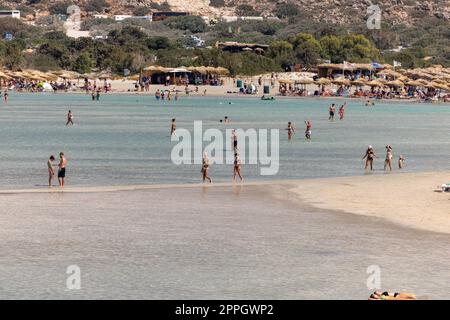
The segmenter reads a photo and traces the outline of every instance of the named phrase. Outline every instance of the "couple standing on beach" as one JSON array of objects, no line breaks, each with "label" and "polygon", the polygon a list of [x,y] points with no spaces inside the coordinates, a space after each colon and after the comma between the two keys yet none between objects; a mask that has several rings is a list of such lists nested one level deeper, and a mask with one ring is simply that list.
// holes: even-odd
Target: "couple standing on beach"
[{"label": "couple standing on beach", "polygon": [[[238,176],[239,177],[241,182],[243,182],[243,178],[241,172],[241,160],[238,151],[239,151],[238,146],[238,137],[235,130],[233,128],[232,133],[232,147],[234,151],[234,159],[233,166],[234,164],[233,175],[233,181],[236,181],[236,176]],[[202,167],[201,172],[203,177],[203,181],[204,183],[207,179],[211,184],[212,180],[209,176],[208,171],[209,173],[209,160],[207,152],[204,152],[202,160]]]},{"label": "couple standing on beach", "polygon": [[63,152],[61,152],[60,155],[60,160],[59,164],[55,165],[54,166],[53,161],[55,161],[55,158],[52,154],[49,159],[47,163],[48,167],[49,179],[49,187],[52,187],[55,172],[53,167],[58,167],[58,179],[59,185],[60,187],[64,187],[65,181],[65,177],[67,160]]}]

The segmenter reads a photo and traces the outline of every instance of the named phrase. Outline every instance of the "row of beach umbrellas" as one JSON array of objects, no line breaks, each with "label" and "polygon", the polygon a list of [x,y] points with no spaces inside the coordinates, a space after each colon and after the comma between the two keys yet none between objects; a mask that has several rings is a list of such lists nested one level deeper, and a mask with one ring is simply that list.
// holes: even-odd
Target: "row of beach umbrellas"
[{"label": "row of beach umbrellas", "polygon": [[288,79],[283,79],[279,80],[279,83],[286,84],[303,84],[301,85],[314,84],[324,86],[334,85],[351,87],[350,86],[362,87],[366,86],[373,87],[381,87],[402,88],[406,86],[419,87],[438,89],[446,91],[450,91],[450,83],[440,80],[431,81],[423,79],[412,80],[404,76],[400,75],[401,76],[397,79],[389,81],[381,78],[369,81],[362,78],[351,81],[351,80],[341,77],[335,79],[321,78],[315,80],[305,77],[294,80]]}]

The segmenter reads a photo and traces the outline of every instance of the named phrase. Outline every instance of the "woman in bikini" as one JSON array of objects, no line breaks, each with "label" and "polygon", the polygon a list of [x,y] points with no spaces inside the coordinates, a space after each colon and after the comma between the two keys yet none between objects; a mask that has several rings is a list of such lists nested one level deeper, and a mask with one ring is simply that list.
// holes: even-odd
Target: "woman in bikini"
[{"label": "woman in bikini", "polygon": [[390,171],[392,171],[392,162],[393,156],[392,147],[389,145],[387,145],[386,148],[387,151],[384,166],[384,168],[385,172],[388,166],[389,166]]},{"label": "woman in bikini", "polygon": [[243,178],[241,174],[241,161],[239,156],[238,153],[235,153],[234,156],[234,173],[233,178],[234,182],[236,179],[236,175],[238,175],[242,183],[243,179]]},{"label": "woman in bikini", "polygon": [[208,174],[209,166],[209,159],[207,153],[208,152],[204,152],[202,162],[202,170],[201,170],[203,177],[203,181],[204,183],[206,179],[207,181],[208,179],[209,183],[212,183],[212,179],[210,178]]},{"label": "woman in bikini", "polygon": [[295,130],[291,122],[288,122],[288,125],[286,130],[288,131],[288,141],[291,141],[292,140],[292,136],[295,134]]},{"label": "woman in bikini", "polygon": [[370,164],[370,170],[373,170],[373,162],[374,158],[377,158],[376,154],[375,154],[372,146],[370,145],[369,145],[365,155],[362,159],[366,159],[365,166],[365,170],[367,170]]}]

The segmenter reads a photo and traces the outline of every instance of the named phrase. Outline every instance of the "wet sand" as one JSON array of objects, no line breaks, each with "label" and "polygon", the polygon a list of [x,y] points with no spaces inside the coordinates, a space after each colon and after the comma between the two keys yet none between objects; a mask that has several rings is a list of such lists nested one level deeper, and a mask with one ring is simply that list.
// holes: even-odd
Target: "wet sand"
[{"label": "wet sand", "polygon": [[369,174],[365,176],[301,181],[291,188],[289,190],[303,201],[317,208],[331,210],[338,210],[360,215],[378,217],[404,226],[437,232],[450,233],[450,194],[439,192],[438,186],[450,182],[450,172],[437,172],[433,173],[416,173],[373,175]]},{"label": "wet sand", "polygon": [[[111,192],[0,194],[2,206],[0,242],[0,271],[2,278],[0,298],[63,299],[326,299],[366,299],[371,291],[366,285],[368,267],[375,264],[381,268],[382,288],[386,290],[413,292],[423,298],[445,299],[448,295],[448,273],[450,261],[447,251],[450,238],[446,235],[403,228],[378,219],[314,209],[306,205],[274,197],[274,193],[286,189],[278,185],[171,188]],[[81,290],[67,290],[66,285],[68,265],[78,265],[81,270]],[[389,245],[380,245],[380,238]]]}]

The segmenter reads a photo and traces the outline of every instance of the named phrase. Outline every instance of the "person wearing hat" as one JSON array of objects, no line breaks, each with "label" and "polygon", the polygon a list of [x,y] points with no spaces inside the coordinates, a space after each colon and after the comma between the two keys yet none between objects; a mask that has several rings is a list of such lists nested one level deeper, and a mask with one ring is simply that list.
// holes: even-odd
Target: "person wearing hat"
[{"label": "person wearing hat", "polygon": [[362,159],[364,160],[364,159],[366,160],[365,165],[365,170],[367,170],[370,165],[371,172],[373,169],[373,162],[374,158],[377,158],[376,154],[375,154],[372,146],[370,145],[369,145],[365,155]]}]

